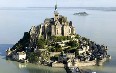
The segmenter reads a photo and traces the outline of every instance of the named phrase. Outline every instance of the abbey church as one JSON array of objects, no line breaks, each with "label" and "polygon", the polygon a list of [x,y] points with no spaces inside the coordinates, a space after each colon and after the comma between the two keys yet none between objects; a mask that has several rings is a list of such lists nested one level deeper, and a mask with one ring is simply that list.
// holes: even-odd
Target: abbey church
[{"label": "abbey church", "polygon": [[68,21],[67,19],[68,18],[61,15],[59,15],[57,8],[57,4],[55,5],[54,18],[47,18],[43,21],[45,22],[40,24],[41,25],[36,26],[32,26],[32,29],[31,27],[30,32],[31,38],[41,37],[42,35],[46,40],[48,37],[49,36],[71,36],[75,34],[75,29],[72,25],[72,21]]}]

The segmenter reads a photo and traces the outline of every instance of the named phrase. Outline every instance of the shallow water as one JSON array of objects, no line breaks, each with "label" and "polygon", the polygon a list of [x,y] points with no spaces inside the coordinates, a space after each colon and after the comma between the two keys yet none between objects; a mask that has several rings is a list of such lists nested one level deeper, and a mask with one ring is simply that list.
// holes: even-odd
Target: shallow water
[{"label": "shallow water", "polygon": [[32,64],[28,63],[28,64],[21,63],[14,61],[6,60],[4,52],[6,50],[4,49],[10,47],[13,45],[0,45],[0,48],[1,48],[3,49],[0,49],[0,51],[1,52],[3,53],[0,55],[0,73],[66,73],[65,69],[61,68],[54,68],[46,66]]},{"label": "shallow water", "polygon": [[5,60],[4,56],[0,56],[0,73],[39,73],[37,72],[42,73],[66,73],[64,69],[62,68],[55,68],[44,66],[39,65],[29,64],[20,63],[13,61]]},{"label": "shallow water", "polygon": [[[92,10],[73,8],[67,9],[63,8],[59,8],[61,9],[58,9],[59,13],[63,15],[68,17],[68,20],[71,20],[73,23],[76,29],[76,32],[82,36],[86,37],[98,43],[106,45],[109,47],[109,53],[112,57],[112,60],[111,60],[107,62],[102,66],[99,67],[95,66],[89,67],[85,67],[93,70],[97,72],[98,73],[116,73],[116,56],[116,49],[115,51],[116,45],[115,46],[116,42],[116,12],[114,11],[108,11]],[[0,43],[15,43],[21,38],[22,38],[24,32],[29,30],[30,29],[32,25],[37,25],[42,22],[43,22],[45,18],[53,17],[53,8],[37,8],[35,9],[24,9],[4,10],[0,10],[0,34],[3,36],[0,36]],[[65,73],[64,69],[58,70],[57,68],[56,70],[48,67],[44,67],[42,66],[38,67],[32,64],[26,65],[26,68],[21,68],[21,69],[17,66],[19,66],[19,63],[15,62],[7,61],[4,59],[4,54],[3,50],[6,49],[6,46],[8,47],[9,45],[2,45],[2,47],[0,47],[0,53],[2,50],[2,56],[0,56],[0,73],[11,73],[10,70],[15,73],[38,73],[36,72],[45,73],[57,73],[53,71],[58,71],[60,73],[59,71],[61,71],[63,73]],[[78,12],[80,11],[85,11],[90,15],[86,16],[74,16],[73,13]],[[8,29],[7,31],[4,29]],[[3,48],[4,46],[5,48]],[[47,70],[44,70],[45,69]]]}]

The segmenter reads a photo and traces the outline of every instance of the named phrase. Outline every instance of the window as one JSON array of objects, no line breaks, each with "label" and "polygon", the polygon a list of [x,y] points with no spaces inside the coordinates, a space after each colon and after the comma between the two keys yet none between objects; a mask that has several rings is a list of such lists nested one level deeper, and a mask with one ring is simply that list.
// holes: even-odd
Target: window
[{"label": "window", "polygon": [[58,33],[58,28],[57,30],[57,35]]},{"label": "window", "polygon": [[70,34],[70,30],[69,28],[69,32]]}]

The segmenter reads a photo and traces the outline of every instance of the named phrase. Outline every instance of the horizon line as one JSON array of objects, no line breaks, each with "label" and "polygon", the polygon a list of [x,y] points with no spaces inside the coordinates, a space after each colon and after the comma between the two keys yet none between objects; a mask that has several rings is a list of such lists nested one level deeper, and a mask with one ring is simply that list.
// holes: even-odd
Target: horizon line
[{"label": "horizon line", "polygon": [[[54,8],[55,7],[39,6],[37,7],[37,6],[32,6],[32,7],[0,7],[0,8]],[[71,6],[68,7],[68,6],[61,7],[61,6],[57,8],[71,8]],[[110,8],[111,6],[108,7],[103,7],[103,8]],[[82,7],[80,6],[79,8],[86,8],[86,7]],[[72,8],[76,8],[76,7],[72,6]],[[91,6],[88,6],[88,7],[91,7]],[[95,7],[95,6],[92,6],[92,7]],[[99,6],[96,6],[96,7],[99,7]],[[100,6],[101,7],[101,6]],[[112,7],[113,7],[113,6]],[[115,7],[114,8],[115,8]]]}]

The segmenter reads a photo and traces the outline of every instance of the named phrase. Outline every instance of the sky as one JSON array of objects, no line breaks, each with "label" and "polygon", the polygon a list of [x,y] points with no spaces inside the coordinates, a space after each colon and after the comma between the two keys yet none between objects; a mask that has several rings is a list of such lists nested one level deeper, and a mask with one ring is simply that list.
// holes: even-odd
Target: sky
[{"label": "sky", "polygon": [[53,7],[56,2],[58,2],[56,3],[60,6],[58,7],[116,7],[116,0],[0,0],[0,7]]}]

